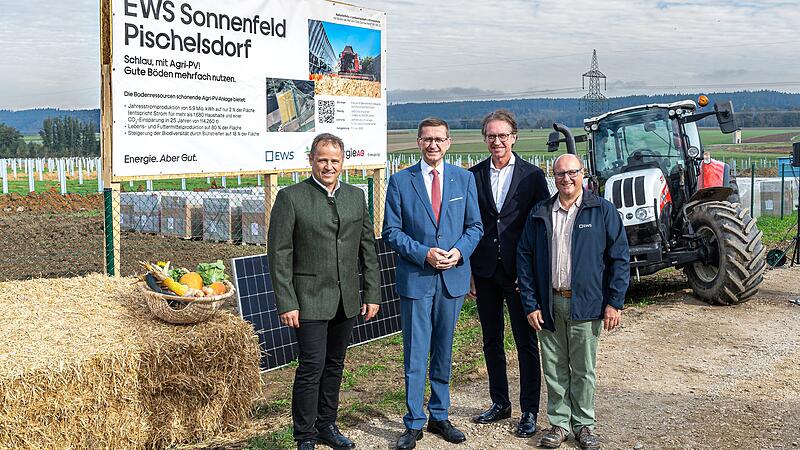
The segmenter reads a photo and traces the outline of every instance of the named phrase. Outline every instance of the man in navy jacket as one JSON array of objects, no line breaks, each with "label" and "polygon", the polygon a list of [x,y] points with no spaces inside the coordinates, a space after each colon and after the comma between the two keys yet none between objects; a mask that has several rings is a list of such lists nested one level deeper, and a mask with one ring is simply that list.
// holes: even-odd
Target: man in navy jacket
[{"label": "man in navy jacket", "polygon": [[629,249],[624,227],[615,207],[608,201],[583,188],[583,165],[578,157],[567,154],[559,157],[553,165],[558,194],[536,206],[528,218],[518,246],[517,258],[518,282],[523,306],[529,323],[539,334],[543,370],[548,390],[547,412],[551,427],[542,437],[541,445],[552,448],[559,447],[571,429],[583,449],[599,449],[599,439],[594,433],[595,419],[594,404],[596,351],[601,328],[610,331],[619,325],[625,296],[629,283]]}]

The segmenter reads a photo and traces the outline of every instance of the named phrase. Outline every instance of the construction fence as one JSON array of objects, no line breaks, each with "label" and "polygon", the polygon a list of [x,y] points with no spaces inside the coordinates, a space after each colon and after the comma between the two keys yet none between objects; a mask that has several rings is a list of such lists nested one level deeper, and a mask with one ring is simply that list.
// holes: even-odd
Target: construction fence
[{"label": "construction fence", "polygon": [[[118,194],[106,189],[103,193],[73,194],[62,195],[56,190],[24,195],[13,193],[0,197],[0,281],[36,278],[72,277],[95,272],[117,273],[126,276],[142,273],[137,261],[169,261],[181,267],[193,268],[199,263],[221,259],[229,267],[231,258],[266,253],[267,206],[272,204],[278,190],[307,178],[308,174],[294,173],[278,179],[278,184],[265,186],[266,177],[228,177],[227,183],[220,178],[177,180],[162,180],[122,183]],[[341,178],[362,189],[371,211],[380,213],[384,205],[375,206],[374,198],[384,199],[385,181],[376,182],[359,171],[347,171]],[[119,251],[115,256],[113,232],[107,234],[104,224],[113,222],[116,217]]]}]

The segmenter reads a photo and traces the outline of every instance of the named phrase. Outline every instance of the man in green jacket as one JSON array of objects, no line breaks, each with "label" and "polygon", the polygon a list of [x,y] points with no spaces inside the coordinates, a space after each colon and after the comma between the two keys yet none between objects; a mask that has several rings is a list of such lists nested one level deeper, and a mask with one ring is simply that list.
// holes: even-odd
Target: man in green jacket
[{"label": "man in green jacket", "polygon": [[[354,448],[355,444],[340,433],[336,423],[339,395],[346,349],[350,339],[357,314],[363,314],[368,321],[378,313],[380,299],[380,278],[372,224],[362,189],[338,181],[344,158],[344,145],[341,139],[331,134],[323,133],[314,138],[309,157],[313,177],[279,191],[271,213],[268,235],[268,257],[279,317],[283,324],[295,329],[299,351],[299,362],[293,387],[292,408],[294,435],[299,450],[313,450],[318,440],[336,449]],[[359,270],[363,273],[364,303],[359,295],[360,283]]]}]

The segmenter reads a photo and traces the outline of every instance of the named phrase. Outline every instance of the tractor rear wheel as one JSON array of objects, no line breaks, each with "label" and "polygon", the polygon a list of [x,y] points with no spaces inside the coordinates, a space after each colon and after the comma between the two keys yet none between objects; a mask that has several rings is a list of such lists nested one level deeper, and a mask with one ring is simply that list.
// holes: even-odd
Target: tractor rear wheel
[{"label": "tractor rear wheel", "polygon": [[684,270],[687,276],[689,284],[697,296],[709,302],[724,305],[740,304],[756,293],[761,282],[766,265],[765,254],[766,250],[762,242],[762,233],[756,226],[756,220],[750,215],[748,210],[743,210],[740,205],[724,201],[713,201],[700,204],[691,209],[689,215],[695,232],[703,236],[710,258],[705,262],[700,261],[686,266]]}]

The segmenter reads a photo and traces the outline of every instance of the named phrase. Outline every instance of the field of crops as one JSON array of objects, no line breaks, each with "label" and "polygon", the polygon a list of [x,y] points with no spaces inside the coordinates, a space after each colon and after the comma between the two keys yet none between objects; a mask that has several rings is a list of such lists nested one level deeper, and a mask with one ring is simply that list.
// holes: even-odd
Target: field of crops
[{"label": "field of crops", "polygon": [[[732,144],[732,135],[722,134],[717,128],[700,129],[702,141],[713,153],[716,158],[773,158],[777,156],[787,156],[791,148],[791,143],[800,141],[800,128],[789,129],[759,128],[743,129],[742,134],[742,144]],[[546,143],[551,129],[526,129],[519,131],[515,150],[524,155],[552,155],[547,152]],[[449,151],[450,155],[463,154],[486,153],[486,146],[478,129],[473,130],[451,130],[452,144]],[[388,137],[389,153],[418,153],[416,142],[416,130],[392,130]],[[583,129],[572,129],[574,134],[583,134]],[[579,143],[579,150],[583,147]]]}]

